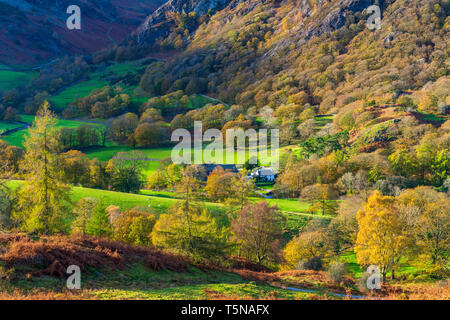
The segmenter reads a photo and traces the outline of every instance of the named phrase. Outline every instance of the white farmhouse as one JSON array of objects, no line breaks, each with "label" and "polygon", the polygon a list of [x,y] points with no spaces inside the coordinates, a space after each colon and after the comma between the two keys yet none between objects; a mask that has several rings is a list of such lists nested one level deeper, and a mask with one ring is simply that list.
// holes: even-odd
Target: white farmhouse
[{"label": "white farmhouse", "polygon": [[262,167],[255,170],[251,173],[250,178],[254,178],[255,179],[259,182],[274,182],[277,176],[277,173],[272,168],[268,167]]}]

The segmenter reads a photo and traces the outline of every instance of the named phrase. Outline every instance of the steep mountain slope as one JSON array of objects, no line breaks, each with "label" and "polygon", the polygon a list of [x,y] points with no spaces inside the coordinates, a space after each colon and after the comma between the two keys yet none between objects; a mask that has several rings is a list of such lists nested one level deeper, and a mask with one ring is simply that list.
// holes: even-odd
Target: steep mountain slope
[{"label": "steep mountain slope", "polygon": [[[81,54],[93,52],[120,41],[140,24],[147,15],[164,3],[164,0],[152,0],[148,1],[136,0],[123,1],[119,0],[83,0],[79,1],[65,0],[0,0],[0,62],[15,64],[32,64],[68,54]],[[78,5],[81,10],[81,30],[67,30],[66,21],[69,16],[66,12],[69,5]]]},{"label": "steep mountain slope", "polygon": [[[140,47],[151,47],[156,39],[162,39],[168,35],[173,27],[181,21],[177,20],[177,15],[183,15],[194,14],[198,17],[206,14],[211,15],[227,6],[232,7],[236,6],[242,0],[201,0],[197,1],[191,0],[172,0],[168,1],[145,19],[144,23],[134,32],[131,38],[131,43]],[[195,27],[198,25],[189,25],[187,27]]]},{"label": "steep mountain slope", "polygon": [[[320,112],[328,112],[334,107],[342,107],[355,100],[379,97],[397,91],[417,90],[429,82],[449,74],[448,56],[449,52],[449,2],[445,0],[418,1],[404,0],[297,0],[273,1],[251,0],[221,10],[183,39],[187,44],[182,52],[168,63],[150,68],[141,83],[143,88],[150,93],[157,94],[180,90],[209,92],[228,102],[250,106],[255,105],[259,108],[268,105],[275,108],[292,100],[291,95],[306,94],[306,102],[320,105]],[[366,23],[369,16],[365,10],[372,4],[379,4],[383,10],[382,29],[373,31],[367,28]]]}]

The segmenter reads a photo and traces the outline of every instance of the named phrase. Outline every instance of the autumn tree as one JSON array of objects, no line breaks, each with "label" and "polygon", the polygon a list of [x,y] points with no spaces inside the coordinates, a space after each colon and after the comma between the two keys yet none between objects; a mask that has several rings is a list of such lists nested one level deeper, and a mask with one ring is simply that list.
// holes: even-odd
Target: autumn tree
[{"label": "autumn tree", "polygon": [[388,270],[392,272],[392,278],[394,278],[394,272],[398,265],[401,258],[404,254],[405,240],[405,234],[403,229],[399,210],[396,205],[394,197],[386,196],[381,195],[377,190],[369,198],[367,204],[357,214],[357,218],[359,229],[356,241],[355,249],[358,264],[363,266],[376,265],[380,268],[385,281]]},{"label": "autumn tree", "polygon": [[155,225],[151,235],[153,244],[156,246],[163,247],[176,252],[188,255],[196,260],[219,261],[223,260],[223,256],[230,252],[229,235],[229,229],[219,226],[215,219],[206,211],[195,205],[190,204],[187,209],[185,201],[177,203],[171,210],[171,214],[162,214]]},{"label": "autumn tree", "polygon": [[359,170],[356,174],[351,173],[353,172],[348,172],[341,177],[341,181],[345,186],[349,194],[360,194],[363,199],[367,200],[368,196],[369,182],[367,172],[363,170]]},{"label": "autumn tree", "polygon": [[160,122],[154,123],[144,122],[139,125],[134,132],[134,140],[138,146],[145,147],[157,146],[166,143],[169,139],[169,131],[167,127],[164,122]]},{"label": "autumn tree", "polygon": [[336,215],[338,207],[335,200],[339,197],[336,191],[331,185],[323,184],[317,184],[315,185],[309,186],[303,189],[301,198],[307,200],[311,202],[311,206],[308,210],[314,213],[318,211],[323,215]]},{"label": "autumn tree", "polygon": [[225,171],[222,167],[218,166],[211,173],[208,177],[207,182],[205,189],[209,196],[212,201],[224,201],[229,198],[233,196],[232,183],[235,175],[233,172],[229,172]]},{"label": "autumn tree", "polygon": [[169,164],[166,169],[167,179],[167,183],[169,187],[173,189],[177,183],[178,184],[181,181],[182,177],[182,168],[179,166],[173,163],[171,164]]},{"label": "autumn tree", "polygon": [[246,171],[242,171],[236,175],[232,178],[231,185],[232,197],[227,200],[227,203],[231,205],[236,205],[241,212],[249,201],[249,197],[254,193],[255,189],[255,185],[253,181],[249,180]]},{"label": "autumn tree", "polygon": [[408,236],[408,248],[415,260],[426,265],[431,264],[431,268],[445,269],[448,262],[448,251],[450,240],[450,202],[447,195],[436,191],[429,187],[420,187],[404,191],[397,199],[402,220]]},{"label": "autumn tree", "polygon": [[23,155],[23,149],[15,146],[10,145],[6,142],[0,140],[0,152],[1,174],[6,172],[10,175],[16,174],[19,170],[20,165]]},{"label": "autumn tree", "polygon": [[168,178],[166,172],[163,170],[158,170],[152,174],[148,177],[147,183],[147,187],[151,190],[155,190],[158,191],[166,189],[168,185]]},{"label": "autumn tree", "polygon": [[315,260],[320,261],[328,254],[330,250],[323,231],[317,230],[301,233],[287,244],[283,252],[286,263],[286,267],[290,269],[294,269],[298,267],[300,263],[308,264],[309,261],[314,270],[321,262],[313,264],[311,262]]},{"label": "autumn tree", "polygon": [[176,191],[183,199],[174,206],[171,210],[171,214],[161,216],[157,222],[152,233],[152,240],[154,245],[168,248],[191,256],[192,258],[200,260],[216,260],[228,252],[230,247],[228,242],[229,234],[229,230],[218,225],[215,219],[211,217],[209,213],[201,208],[197,202],[200,196],[200,190],[201,184],[196,178],[197,171],[195,166],[189,166],[184,169],[182,179],[176,187]]},{"label": "autumn tree", "polygon": [[86,185],[90,179],[90,171],[89,165],[90,160],[86,155],[79,151],[75,150],[71,150],[63,154],[61,158],[61,164],[65,179],[66,182],[76,185]]},{"label": "autumn tree", "polygon": [[282,238],[282,230],[284,219],[276,206],[271,207],[265,202],[261,202],[256,204],[250,204],[245,207],[232,222],[232,228],[241,253],[247,258],[261,265],[279,261],[280,242]]},{"label": "autumn tree", "polygon": [[320,175],[317,166],[303,162],[295,162],[297,163],[287,164],[285,169],[281,175],[277,180],[277,183],[282,187],[286,187],[288,195],[292,197],[299,197],[303,189],[308,186],[316,183],[318,178]]},{"label": "autumn tree", "polygon": [[48,234],[64,231],[65,227],[64,218],[68,214],[70,201],[69,196],[70,187],[64,183],[64,177],[61,168],[60,148],[58,136],[58,131],[56,127],[57,120],[55,116],[49,109],[48,103],[44,103],[37,113],[34,125],[28,131],[24,144],[26,151],[22,165],[25,178],[25,183],[18,193],[18,201],[14,216],[16,222],[20,224],[21,228],[27,231]]},{"label": "autumn tree", "polygon": [[356,218],[357,212],[363,207],[363,200],[359,197],[355,196],[351,196],[340,203],[337,216],[331,220],[327,230],[329,235],[332,239],[334,250],[337,252],[353,247],[356,241],[356,237],[358,232],[358,223]]},{"label": "autumn tree", "polygon": [[161,114],[161,111],[154,108],[147,108],[142,114],[140,118],[140,123],[153,123],[164,120]]},{"label": "autumn tree", "polygon": [[17,111],[16,109],[12,107],[8,107],[4,113],[3,118],[4,121],[20,121],[20,117],[17,113]]},{"label": "autumn tree", "polygon": [[156,222],[156,218],[154,214],[147,213],[142,211],[135,208],[135,209],[128,210],[120,214],[114,224],[114,239],[120,241],[129,243],[137,245],[147,245],[151,244],[151,233]]},{"label": "autumn tree", "polygon": [[132,113],[127,113],[112,120],[108,125],[108,134],[110,138],[114,141],[119,143],[123,143],[127,142],[131,135],[132,136],[139,123],[137,115]]}]

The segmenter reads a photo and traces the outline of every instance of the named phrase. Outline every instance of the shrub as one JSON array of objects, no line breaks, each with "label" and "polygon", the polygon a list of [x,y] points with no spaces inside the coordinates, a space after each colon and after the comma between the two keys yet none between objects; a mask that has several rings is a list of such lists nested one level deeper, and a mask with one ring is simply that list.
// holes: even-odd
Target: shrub
[{"label": "shrub", "polygon": [[318,257],[314,257],[308,260],[302,260],[297,263],[297,269],[300,270],[310,270],[319,271],[323,269],[323,262],[322,258]]},{"label": "shrub", "polygon": [[181,202],[174,205],[171,210],[171,214],[165,214],[161,215],[156,224],[152,233],[152,241],[153,245],[188,256],[194,260],[199,261],[212,261],[218,263],[223,263],[223,257],[228,255],[231,247],[229,240],[229,229],[220,227],[215,219],[205,210]]},{"label": "shrub", "polygon": [[121,214],[115,223],[114,238],[116,240],[138,245],[149,245],[151,241],[150,235],[156,222],[156,219],[154,215],[139,211],[135,209],[132,209]]},{"label": "shrub", "polygon": [[103,201],[99,201],[96,206],[88,222],[87,227],[87,234],[94,236],[104,236],[108,237],[112,235],[112,226],[110,222],[108,217],[108,213],[104,204]]},{"label": "shrub", "polygon": [[330,248],[326,240],[326,236],[322,230],[315,231],[310,231],[301,233],[287,244],[283,252],[284,258],[286,262],[286,267],[290,269],[311,270],[318,270],[322,269],[322,258],[329,254]]},{"label": "shrub", "polygon": [[336,263],[331,264],[328,269],[328,278],[332,281],[338,283],[342,282],[347,273],[347,269],[344,263],[338,262],[334,262]]},{"label": "shrub", "polygon": [[11,220],[11,212],[13,203],[6,191],[6,190],[2,189],[0,185],[0,227],[2,228],[6,228],[10,226]]},{"label": "shrub", "polygon": [[367,281],[370,275],[368,272],[364,272],[361,276],[361,277],[357,279],[357,285],[358,289],[362,292],[368,292],[369,290],[367,286]]},{"label": "shrub", "polygon": [[77,234],[83,235],[102,236],[110,236],[112,232],[112,227],[109,221],[104,203],[103,202],[93,198],[83,198],[75,205],[74,212],[77,217],[72,226],[72,233]]}]

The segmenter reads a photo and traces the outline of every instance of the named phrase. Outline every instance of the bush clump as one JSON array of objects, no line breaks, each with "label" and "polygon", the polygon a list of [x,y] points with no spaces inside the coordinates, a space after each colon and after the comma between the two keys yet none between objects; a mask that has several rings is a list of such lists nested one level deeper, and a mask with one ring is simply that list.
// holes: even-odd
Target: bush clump
[{"label": "bush clump", "polygon": [[313,257],[313,258],[306,260],[302,260],[298,262],[297,267],[298,270],[311,270],[318,271],[323,270],[323,262],[322,258],[318,257]]},{"label": "bush clump", "polygon": [[332,281],[337,283],[341,283],[344,279],[348,272],[346,267],[344,263],[339,262],[335,262],[330,265],[328,269],[328,278]]}]

